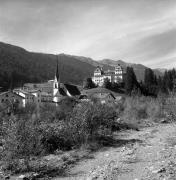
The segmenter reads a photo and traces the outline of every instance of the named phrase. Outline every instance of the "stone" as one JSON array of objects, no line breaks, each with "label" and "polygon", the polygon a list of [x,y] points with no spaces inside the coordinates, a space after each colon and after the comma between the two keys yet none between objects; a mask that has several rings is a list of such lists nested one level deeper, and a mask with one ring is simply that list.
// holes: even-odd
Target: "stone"
[{"label": "stone", "polygon": [[29,180],[29,178],[25,175],[20,175],[18,178],[18,180]]}]

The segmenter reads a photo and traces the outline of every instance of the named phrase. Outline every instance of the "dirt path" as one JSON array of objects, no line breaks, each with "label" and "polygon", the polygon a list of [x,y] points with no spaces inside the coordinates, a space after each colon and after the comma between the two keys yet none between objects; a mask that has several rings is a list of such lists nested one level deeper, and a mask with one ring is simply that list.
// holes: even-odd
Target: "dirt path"
[{"label": "dirt path", "polygon": [[139,131],[128,131],[118,134],[116,138],[120,141],[113,147],[105,148],[98,152],[93,155],[92,159],[88,159],[81,161],[72,168],[67,172],[67,177],[63,177],[55,178],[55,180],[87,180],[100,179],[127,180],[161,180],[159,179],[168,180],[172,180],[176,179],[176,124],[164,124],[154,127],[146,128]]}]

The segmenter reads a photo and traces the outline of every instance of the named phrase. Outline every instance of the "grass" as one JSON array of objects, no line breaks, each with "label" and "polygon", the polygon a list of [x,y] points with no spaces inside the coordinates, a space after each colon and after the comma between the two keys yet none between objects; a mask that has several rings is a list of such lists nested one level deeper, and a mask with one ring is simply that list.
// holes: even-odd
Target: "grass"
[{"label": "grass", "polygon": [[123,111],[121,114],[121,119],[122,119],[124,123],[128,124],[130,126],[138,128],[142,126],[142,127],[147,126],[151,123],[151,124],[156,121],[162,117],[163,117],[162,105],[160,101],[160,99],[148,97],[141,97],[135,96],[137,97],[128,97],[125,99]]}]

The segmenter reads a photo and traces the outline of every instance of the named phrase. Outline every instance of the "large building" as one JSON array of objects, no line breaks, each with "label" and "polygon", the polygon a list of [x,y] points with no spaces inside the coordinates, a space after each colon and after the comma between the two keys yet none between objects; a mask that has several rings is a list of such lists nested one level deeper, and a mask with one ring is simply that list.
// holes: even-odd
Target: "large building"
[{"label": "large building", "polygon": [[118,83],[123,82],[124,78],[124,72],[123,68],[119,65],[115,67],[114,70],[109,70],[105,71],[104,72],[102,68],[98,66],[95,70],[94,73],[94,77],[93,75],[92,80],[96,85],[101,86],[103,85],[104,81],[106,78],[109,79],[110,82],[113,82]]}]

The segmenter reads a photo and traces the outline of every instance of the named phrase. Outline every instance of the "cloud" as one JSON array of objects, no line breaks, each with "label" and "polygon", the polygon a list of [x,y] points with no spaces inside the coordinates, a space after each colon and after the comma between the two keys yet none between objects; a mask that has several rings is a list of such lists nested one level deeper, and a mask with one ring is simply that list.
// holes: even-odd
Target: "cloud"
[{"label": "cloud", "polygon": [[176,35],[176,28],[164,32],[152,35],[144,38],[140,40],[135,44],[134,45],[133,52],[132,52],[135,56],[135,54],[139,57],[144,59],[145,60],[152,58],[152,59],[161,57],[166,56],[171,53],[173,53],[176,49],[176,38],[174,38]]},{"label": "cloud", "polygon": [[[173,53],[176,44],[174,38],[176,25],[175,21],[176,15],[176,1],[174,0],[123,0],[66,0],[12,0],[0,1],[0,41],[4,41],[13,44],[21,46],[28,50],[49,53],[64,53],[87,56],[97,59],[108,58],[119,59],[123,59],[130,62],[139,63],[141,62],[150,66],[158,66],[159,62]],[[169,66],[173,66],[171,62]]]}]

